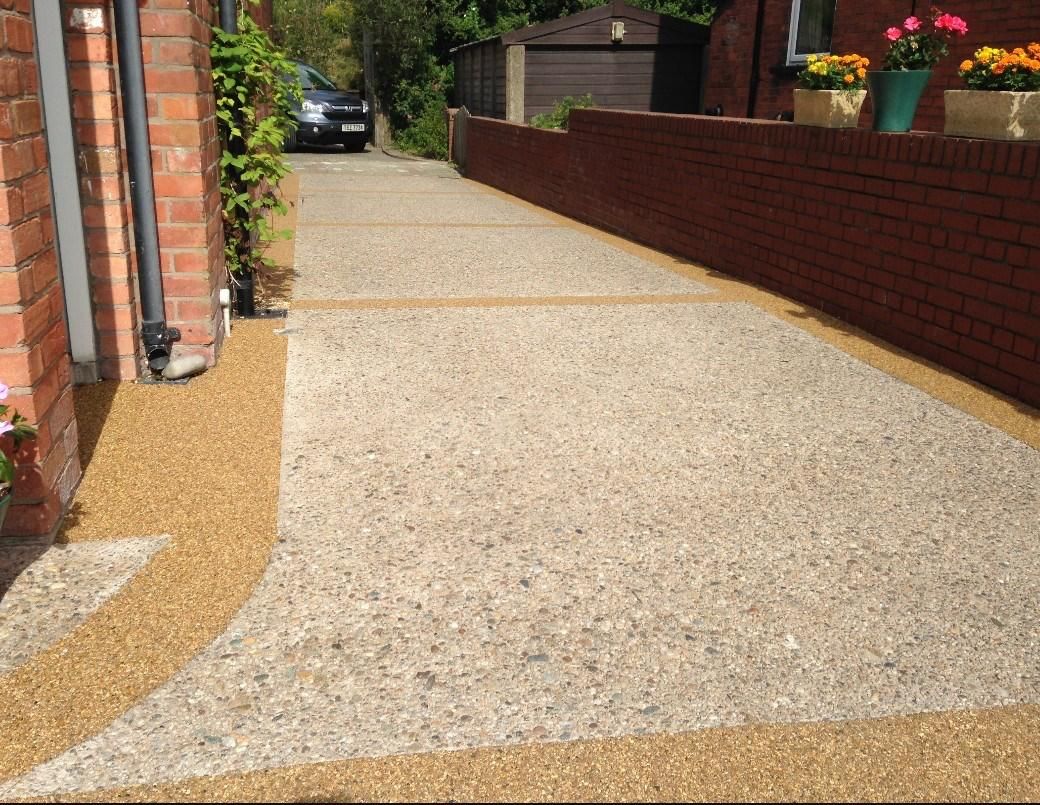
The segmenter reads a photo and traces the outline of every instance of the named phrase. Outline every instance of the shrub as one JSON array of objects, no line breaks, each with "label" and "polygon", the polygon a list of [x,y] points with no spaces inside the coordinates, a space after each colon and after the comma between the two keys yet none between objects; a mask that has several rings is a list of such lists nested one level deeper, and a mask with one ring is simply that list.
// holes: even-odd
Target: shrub
[{"label": "shrub", "polygon": [[240,10],[238,20],[239,32],[233,35],[215,27],[211,51],[218,132],[221,140],[220,179],[223,210],[226,267],[233,274],[254,272],[270,262],[262,255],[266,244],[276,237],[288,235],[272,231],[268,220],[272,212],[284,213],[286,208],[278,193],[278,184],[291,170],[281,153],[284,138],[295,122],[291,115],[292,101],[301,97],[298,83],[288,83],[284,76],[295,76],[295,68],[245,12]]},{"label": "shrub", "polygon": [[443,101],[431,100],[426,106],[419,117],[414,120],[409,127],[395,134],[395,143],[404,151],[425,157],[442,160],[448,160],[448,132],[445,114],[445,105]]},{"label": "shrub", "polygon": [[595,105],[591,95],[587,94],[579,98],[568,96],[556,102],[551,112],[533,116],[530,123],[533,127],[549,129],[558,129],[567,130],[571,109],[589,108]]}]

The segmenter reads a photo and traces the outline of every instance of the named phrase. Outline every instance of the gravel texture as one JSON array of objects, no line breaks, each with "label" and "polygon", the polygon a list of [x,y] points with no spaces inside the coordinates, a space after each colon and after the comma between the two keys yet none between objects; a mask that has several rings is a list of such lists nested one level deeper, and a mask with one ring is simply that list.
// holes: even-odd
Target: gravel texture
[{"label": "gravel texture", "polygon": [[[240,323],[219,368],[183,389],[90,389],[79,403],[87,472],[68,539],[77,541],[171,533],[169,545],[81,626],[0,680],[1,778],[37,767],[0,787],[0,798],[53,793],[61,798],[274,800],[1038,799],[1035,735],[1040,725],[1038,659],[1040,420],[1034,411],[916,359],[801,305],[514,201],[516,208],[560,227],[348,227],[358,255],[382,271],[346,267],[331,242],[314,265],[298,259],[328,227],[303,227],[295,247],[303,298],[286,323]],[[302,193],[425,195],[443,211],[470,193],[508,201],[435,163],[316,153],[295,155]],[[277,545],[274,514],[285,342],[290,344]],[[165,498],[140,480],[164,474],[171,480]],[[528,256],[508,273],[494,262],[516,251]],[[166,781],[157,787],[93,790]]]},{"label": "gravel texture", "polygon": [[52,546],[41,556],[39,547],[0,544],[0,674],[11,671],[79,626],[93,611],[125,585],[166,541],[164,537]]},{"label": "gravel texture", "polygon": [[[350,226],[369,224],[388,226],[444,225],[451,226],[525,225],[546,227],[559,226],[537,213],[518,208],[508,201],[471,192],[462,192],[452,196],[419,194],[404,195],[384,192],[365,192],[346,187],[340,192],[319,192],[302,194],[298,205],[300,226],[307,227],[319,225]],[[312,237],[314,233],[306,232],[306,238]]]},{"label": "gravel texture", "polygon": [[552,743],[377,758],[300,766],[222,777],[206,777],[169,784],[63,796],[61,801],[173,801],[424,802],[749,801],[1037,801],[1040,797],[1040,764],[1036,763],[1036,736],[1040,723],[1040,706],[1026,706],[976,712],[935,713],[861,721],[707,729],[693,733]]},{"label": "gravel texture", "polygon": [[109,729],[23,779],[3,796],[171,779],[343,758],[525,742],[689,731],[708,726],[845,719],[1040,701],[1037,670],[1040,453],[750,306],[692,305],[292,313],[279,532],[268,574],[223,637]]},{"label": "gravel texture", "polygon": [[222,632],[262,575],[274,542],[286,339],[273,331],[283,326],[277,321],[238,322],[218,366],[181,387],[107,383],[77,390],[76,407],[84,474],[74,506],[58,541],[77,543],[169,533],[169,541],[131,581],[94,611],[81,626],[13,671],[0,675],[0,780],[22,772],[96,733],[167,679]]},{"label": "gravel texture", "polygon": [[297,242],[295,299],[402,298],[695,293],[708,291],[706,287],[570,229],[443,227],[426,228],[344,227],[313,227]]}]

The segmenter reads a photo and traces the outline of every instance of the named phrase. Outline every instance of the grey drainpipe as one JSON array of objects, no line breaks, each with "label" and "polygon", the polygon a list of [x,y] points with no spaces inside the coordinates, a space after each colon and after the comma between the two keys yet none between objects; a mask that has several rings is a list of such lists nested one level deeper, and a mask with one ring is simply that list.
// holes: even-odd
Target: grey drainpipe
[{"label": "grey drainpipe", "polygon": [[166,326],[164,296],[162,283],[152,167],[137,0],[115,0],[117,44],[124,116],[124,129],[127,146],[131,201],[133,213],[142,317],[142,338],[149,367],[156,372],[162,371],[170,361],[171,343],[180,339],[180,331]]},{"label": "grey drainpipe", "polygon": [[220,0],[219,5],[220,21],[220,25],[223,30],[228,33],[233,34],[237,33],[237,0]]}]

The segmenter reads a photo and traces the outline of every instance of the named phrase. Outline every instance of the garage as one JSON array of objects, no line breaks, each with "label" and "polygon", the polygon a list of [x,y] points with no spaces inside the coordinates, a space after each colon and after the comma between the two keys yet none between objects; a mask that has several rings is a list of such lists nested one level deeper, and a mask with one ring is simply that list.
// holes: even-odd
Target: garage
[{"label": "garage", "polygon": [[513,31],[494,38],[461,46],[453,51],[455,70],[455,106],[466,106],[471,114],[527,123],[534,116],[551,110],[556,102],[567,96],[591,95],[597,108],[670,113],[697,113],[701,107],[704,67],[710,28],[616,2],[563,18]]}]

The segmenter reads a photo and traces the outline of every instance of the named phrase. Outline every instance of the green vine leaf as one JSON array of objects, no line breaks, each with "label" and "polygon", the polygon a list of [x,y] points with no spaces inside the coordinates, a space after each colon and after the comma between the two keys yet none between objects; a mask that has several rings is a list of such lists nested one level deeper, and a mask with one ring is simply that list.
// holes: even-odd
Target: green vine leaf
[{"label": "green vine leaf", "polygon": [[217,124],[223,151],[219,163],[224,227],[226,268],[233,274],[258,271],[266,265],[263,254],[267,244],[286,233],[271,228],[268,218],[272,211],[284,211],[278,188],[279,182],[292,171],[280,151],[287,134],[296,124],[291,114],[294,103],[303,99],[294,65],[242,9],[240,0],[237,33],[232,35],[216,27],[211,48]]}]

